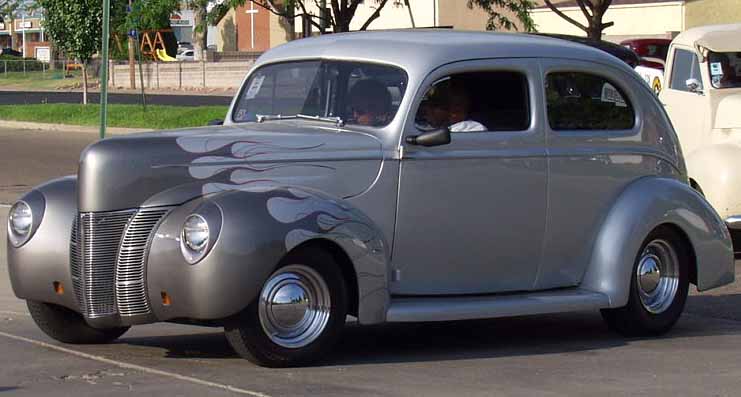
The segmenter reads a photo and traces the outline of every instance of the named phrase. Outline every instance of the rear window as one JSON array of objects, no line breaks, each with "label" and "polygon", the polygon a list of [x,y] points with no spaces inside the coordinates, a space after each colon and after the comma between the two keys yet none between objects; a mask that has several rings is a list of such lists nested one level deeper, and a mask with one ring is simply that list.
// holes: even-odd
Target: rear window
[{"label": "rear window", "polygon": [[579,72],[557,72],[548,74],[546,81],[547,109],[550,127],[554,130],[624,130],[633,128],[635,120],[633,107],[624,94],[617,86],[601,76]]}]

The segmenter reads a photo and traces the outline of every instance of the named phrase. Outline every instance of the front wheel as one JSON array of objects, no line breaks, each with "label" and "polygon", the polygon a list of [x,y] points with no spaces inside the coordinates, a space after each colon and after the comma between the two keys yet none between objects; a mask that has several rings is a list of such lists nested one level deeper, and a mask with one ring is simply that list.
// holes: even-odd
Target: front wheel
[{"label": "front wheel", "polygon": [[688,277],[691,255],[685,241],[676,230],[667,226],[660,226],[650,233],[644,242],[634,264],[632,274],[628,304],[622,308],[601,310],[602,315],[610,328],[626,336],[639,336],[660,335],[670,330],[679,318],[683,310],[688,293],[689,281]]},{"label": "front wheel", "polygon": [[347,292],[341,270],[330,255],[323,251],[315,249],[304,249],[289,257],[266,281],[259,296],[241,313],[226,321],[225,334],[230,344],[239,355],[258,365],[269,367],[289,367],[307,364],[318,359],[336,343],[344,326],[347,310]]},{"label": "front wheel", "polygon": [[87,324],[81,315],[71,310],[61,306],[47,303],[31,301],[27,301],[27,306],[33,320],[42,331],[50,337],[61,342],[71,344],[104,344],[109,343],[117,339],[127,331],[130,327],[122,327],[106,329],[102,329],[94,328]]}]

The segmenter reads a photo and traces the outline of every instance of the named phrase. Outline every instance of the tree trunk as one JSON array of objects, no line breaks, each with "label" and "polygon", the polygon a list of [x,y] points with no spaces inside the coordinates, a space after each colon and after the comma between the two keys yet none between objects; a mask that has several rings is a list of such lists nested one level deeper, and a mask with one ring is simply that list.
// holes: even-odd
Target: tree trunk
[{"label": "tree trunk", "polygon": [[208,27],[205,22],[206,18],[206,11],[205,7],[197,7],[194,11],[194,25],[195,27],[193,35],[193,41],[195,60],[198,61],[202,61],[204,51],[207,47],[207,39]]},{"label": "tree trunk", "polygon": [[[83,86],[83,105],[87,105],[88,103],[88,77],[87,70],[88,62],[83,60],[82,64]],[[101,84],[103,83],[102,81]]]}]

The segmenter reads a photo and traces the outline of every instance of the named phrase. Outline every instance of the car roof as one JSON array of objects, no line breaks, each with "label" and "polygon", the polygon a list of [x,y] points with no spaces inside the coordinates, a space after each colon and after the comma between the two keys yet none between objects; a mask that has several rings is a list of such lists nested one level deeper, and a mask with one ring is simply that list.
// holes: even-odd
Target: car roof
[{"label": "car roof", "polygon": [[741,37],[741,23],[735,24],[711,25],[694,28],[689,29],[679,34],[674,40],[675,43],[691,46],[701,46],[717,52],[733,52],[741,50],[741,40],[738,39]]},{"label": "car roof", "polygon": [[325,35],[292,41],[272,49],[258,59],[257,65],[269,63],[305,59],[346,59],[386,63],[399,66],[410,72],[426,73],[435,68],[448,63],[473,59],[538,57],[567,58],[598,62],[630,70],[628,66],[616,58],[602,51],[584,45],[563,40],[526,34],[514,33],[474,32],[437,29],[407,29],[401,30],[368,31]]},{"label": "car roof", "polygon": [[621,45],[606,41],[593,41],[586,37],[560,34],[536,33],[535,35],[555,38],[574,42],[593,47],[606,52],[618,58],[629,65],[631,68],[637,66],[640,62],[640,57],[636,52],[631,49]]}]

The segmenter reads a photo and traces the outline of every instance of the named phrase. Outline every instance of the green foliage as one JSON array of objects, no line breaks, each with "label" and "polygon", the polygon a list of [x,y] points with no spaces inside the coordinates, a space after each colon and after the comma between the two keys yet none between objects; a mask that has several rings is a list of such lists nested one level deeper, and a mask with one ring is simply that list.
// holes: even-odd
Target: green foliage
[{"label": "green foliage", "polygon": [[165,29],[170,27],[170,17],[174,11],[179,10],[180,4],[180,0],[135,0],[132,5],[131,12],[126,17],[123,22],[123,26],[119,26],[118,31],[125,33],[132,29],[141,30],[139,31],[150,30]]},{"label": "green foliage", "polygon": [[468,0],[467,4],[469,8],[479,7],[488,12],[489,16],[486,28],[488,30],[497,30],[501,29],[512,30],[518,30],[518,25],[502,12],[507,11],[515,16],[520,23],[524,31],[528,32],[532,32],[536,30],[536,26],[529,13],[532,8],[537,4],[532,0]]},{"label": "green foliage", "polygon": [[11,56],[7,55],[0,55],[0,61],[2,68],[0,72],[22,72],[25,70],[26,72],[39,71],[43,71],[43,64],[35,59],[29,58],[23,59],[25,58]]},{"label": "green foliage", "polygon": [[[225,118],[228,108],[224,106],[179,107],[150,105],[145,113],[140,105],[130,105],[108,104],[108,127],[116,127],[153,129],[169,129],[204,126],[211,120]],[[0,119],[48,123],[93,126],[99,125],[99,105],[55,104],[37,104],[33,105],[0,105]]]},{"label": "green foliage", "polygon": [[44,26],[47,34],[51,36],[56,46],[66,53],[74,56],[85,62],[91,59],[92,55],[96,53],[100,47],[102,32],[102,8],[99,0],[77,0],[73,1],[63,0],[38,0],[39,5],[45,9],[46,15]]}]

